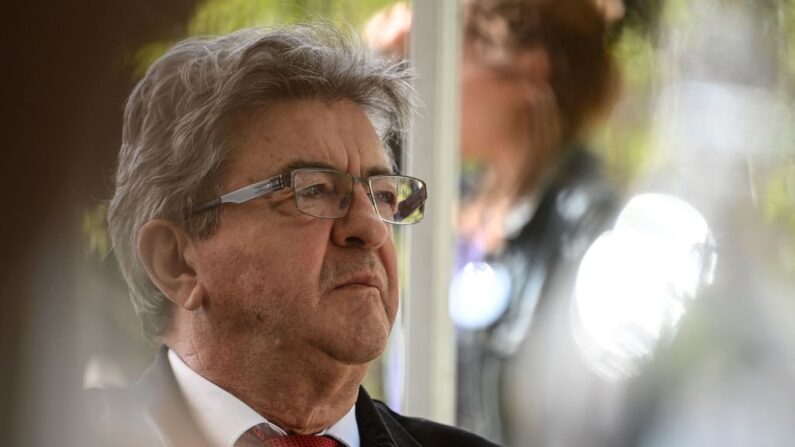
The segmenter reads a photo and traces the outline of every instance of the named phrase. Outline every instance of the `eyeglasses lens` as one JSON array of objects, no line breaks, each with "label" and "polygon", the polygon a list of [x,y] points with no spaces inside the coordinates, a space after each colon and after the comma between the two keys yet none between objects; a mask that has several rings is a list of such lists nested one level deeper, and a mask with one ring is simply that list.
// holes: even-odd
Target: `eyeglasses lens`
[{"label": "eyeglasses lens", "polygon": [[426,197],[426,191],[422,182],[415,178],[400,176],[377,176],[370,179],[373,200],[380,215],[387,222],[398,224],[413,224],[422,220],[424,213],[424,204]]},{"label": "eyeglasses lens", "polygon": [[[347,214],[352,197],[354,178],[348,174],[325,170],[300,170],[293,173],[293,188],[297,207],[302,213],[321,218],[340,218]],[[419,180],[410,177],[386,175],[370,177],[369,182],[371,198],[379,215],[384,221],[397,224],[410,224],[419,222],[423,218],[426,195],[425,185]]]}]

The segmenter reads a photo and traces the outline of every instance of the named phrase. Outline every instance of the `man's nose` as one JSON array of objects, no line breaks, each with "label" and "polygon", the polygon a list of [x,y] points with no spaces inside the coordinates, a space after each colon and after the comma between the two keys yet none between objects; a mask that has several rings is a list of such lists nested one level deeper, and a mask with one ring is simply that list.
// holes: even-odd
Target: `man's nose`
[{"label": "man's nose", "polygon": [[356,184],[350,196],[346,216],[335,220],[332,231],[332,241],[337,245],[343,247],[349,247],[353,246],[365,248],[378,248],[385,242],[389,234],[388,224],[383,221],[378,214],[367,192],[367,184]]}]

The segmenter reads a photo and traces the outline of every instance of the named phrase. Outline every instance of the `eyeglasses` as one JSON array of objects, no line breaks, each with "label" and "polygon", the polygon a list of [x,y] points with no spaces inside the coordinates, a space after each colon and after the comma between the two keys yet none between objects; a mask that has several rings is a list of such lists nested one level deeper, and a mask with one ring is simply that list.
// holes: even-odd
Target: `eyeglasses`
[{"label": "eyeglasses", "polygon": [[337,219],[346,216],[350,208],[355,183],[366,184],[368,196],[381,220],[389,223],[403,225],[418,223],[424,217],[424,205],[427,198],[426,184],[421,179],[400,175],[376,175],[365,177],[360,177],[330,169],[301,168],[273,177],[226,194],[218,198],[198,206],[191,211],[191,215],[228,203],[240,204],[287,188],[292,188],[296,207],[302,213],[319,218]]}]

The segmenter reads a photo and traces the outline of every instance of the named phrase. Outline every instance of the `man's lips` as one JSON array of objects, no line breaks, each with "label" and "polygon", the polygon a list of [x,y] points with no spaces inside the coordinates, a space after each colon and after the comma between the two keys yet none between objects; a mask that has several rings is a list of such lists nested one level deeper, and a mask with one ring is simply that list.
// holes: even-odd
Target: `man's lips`
[{"label": "man's lips", "polygon": [[334,287],[335,289],[352,286],[371,287],[382,291],[382,282],[380,278],[374,275],[362,275],[359,276],[348,278],[340,282]]}]

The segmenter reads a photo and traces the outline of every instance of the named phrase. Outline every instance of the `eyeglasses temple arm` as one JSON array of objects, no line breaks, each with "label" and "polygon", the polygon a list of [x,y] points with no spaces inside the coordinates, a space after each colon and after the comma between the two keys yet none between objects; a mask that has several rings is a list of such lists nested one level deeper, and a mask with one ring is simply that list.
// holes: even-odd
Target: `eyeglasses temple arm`
[{"label": "eyeglasses temple arm", "polygon": [[208,210],[220,205],[222,203],[221,198],[218,198],[200,205],[192,209],[190,213],[191,215],[200,213],[204,211]]},{"label": "eyeglasses temple arm", "polygon": [[226,194],[218,198],[200,205],[192,210],[190,214],[195,214],[218,206],[224,203],[231,203],[240,204],[264,195],[285,188],[285,183],[281,175],[277,177],[268,179],[248,186]]}]

